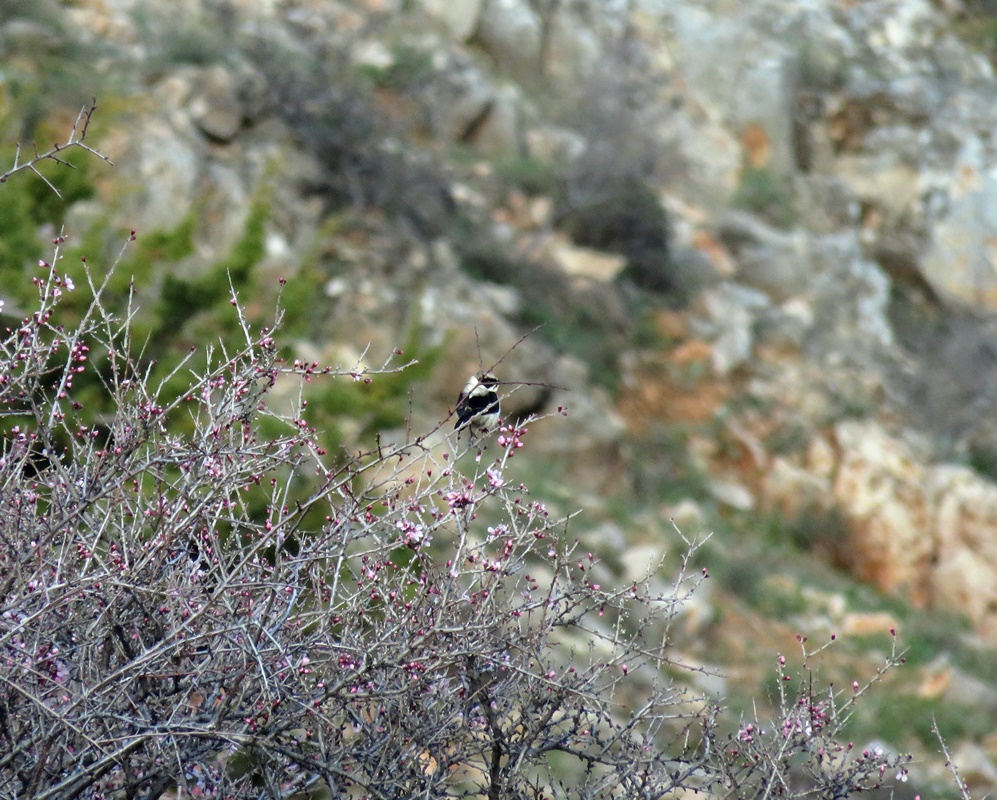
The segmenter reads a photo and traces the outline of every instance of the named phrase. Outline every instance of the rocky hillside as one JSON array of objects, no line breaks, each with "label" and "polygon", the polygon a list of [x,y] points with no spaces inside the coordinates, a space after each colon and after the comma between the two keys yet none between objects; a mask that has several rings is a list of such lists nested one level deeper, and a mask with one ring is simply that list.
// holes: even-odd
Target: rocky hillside
[{"label": "rocky hillside", "polygon": [[[21,279],[59,225],[95,270],[118,261],[113,284],[123,301],[132,287],[151,353],[166,368],[226,329],[230,286],[260,321],[283,304],[288,356],[362,370],[404,355],[419,364],[366,385],[317,387],[309,403],[332,449],[428,432],[447,416],[468,373],[491,365],[512,387],[503,405],[508,416],[541,415],[522,479],[562,511],[585,509],[574,532],[626,575],[689,539],[713,533],[701,559],[716,580],[688,615],[688,656],[725,674],[702,687],[745,699],[769,691],[776,652],[792,652],[795,632],[843,638],[826,670],[842,678],[874,672],[895,628],[909,658],[855,734],[926,756],[919,780],[946,781],[930,726],[933,714],[975,787],[997,789],[997,670],[997,459],[995,322],[997,307],[996,22],[984,3],[956,0],[761,0],[746,4],[687,0],[301,0],[13,1],[0,8],[0,163],[12,162],[15,142],[59,140],[93,94],[99,105],[89,140],[115,163],[73,158],[78,170],[50,173],[64,200],[23,176],[0,193],[0,298],[13,316],[27,303]],[[118,256],[132,228],[138,241]]]}]

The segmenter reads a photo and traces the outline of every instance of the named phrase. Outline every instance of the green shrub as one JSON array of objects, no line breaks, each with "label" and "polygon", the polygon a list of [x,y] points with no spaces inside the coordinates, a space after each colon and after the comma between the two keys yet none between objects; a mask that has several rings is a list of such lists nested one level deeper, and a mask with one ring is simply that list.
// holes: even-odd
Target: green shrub
[{"label": "green shrub", "polygon": [[622,277],[641,288],[660,293],[667,293],[676,288],[669,274],[669,249],[670,233],[666,213],[655,191],[642,180],[632,177],[610,177],[603,183],[587,184],[584,178],[571,179],[560,199],[557,216],[564,228],[578,245],[623,255],[628,261]]},{"label": "green shrub", "polygon": [[497,243],[486,235],[475,236],[471,235],[464,240],[458,242],[457,254],[461,270],[475,280],[507,285],[518,286],[530,270],[538,269],[536,265],[522,262],[511,255],[507,246]]},{"label": "green shrub", "polygon": [[732,201],[734,206],[760,215],[774,225],[781,227],[789,227],[795,220],[791,190],[787,180],[778,176],[768,167],[754,167],[748,166],[742,172],[740,181]]},{"label": "green shrub", "polygon": [[502,159],[495,164],[495,172],[499,179],[510,188],[515,188],[530,196],[543,195],[552,195],[561,189],[565,175],[565,167],[533,156],[516,156]]},{"label": "green shrub", "polygon": [[61,157],[73,167],[69,168],[52,161],[42,161],[36,168],[60,190],[61,198],[44,182],[20,176],[3,185],[0,197],[0,280],[10,290],[24,289],[25,283],[21,279],[26,273],[31,274],[39,261],[50,247],[38,234],[39,225],[47,223],[58,232],[70,204],[95,195],[91,174],[92,159],[83,151],[70,151]]},{"label": "green shrub", "polygon": [[397,43],[390,48],[391,62],[384,67],[367,64],[361,66],[358,71],[361,80],[369,81],[376,87],[397,91],[403,91],[423,83],[435,73],[432,50],[403,43]]},{"label": "green shrub", "polygon": [[[169,273],[164,277],[158,307],[159,335],[179,332],[187,320],[204,310],[223,307],[229,303],[231,288],[239,289],[250,285],[254,266],[265,256],[265,226],[270,214],[270,190],[265,185],[258,189],[252,201],[244,224],[243,233],[226,256],[206,269],[201,275],[187,279]],[[193,251],[192,234],[197,214],[194,210],[174,231],[156,236],[142,254],[151,260],[156,255],[167,261],[185,257]]]},{"label": "green shrub", "polygon": [[[992,713],[988,710],[962,707],[941,698],[926,698],[913,693],[891,692],[889,697],[881,698],[863,709],[855,722],[856,728],[867,731],[899,747],[910,746],[916,743],[933,750],[937,749],[939,733],[948,740],[969,739],[979,741],[993,731]],[[935,732],[936,721],[938,733]]]},{"label": "green shrub", "polygon": [[596,384],[614,393],[618,389],[620,378],[618,358],[626,340],[626,324],[607,309],[604,290],[593,291],[589,294],[573,293],[564,286],[566,281],[564,277],[537,267],[529,275],[528,284],[520,288],[522,301],[519,317],[525,327],[539,327],[538,336],[559,351],[576,356],[588,365],[590,379]]}]

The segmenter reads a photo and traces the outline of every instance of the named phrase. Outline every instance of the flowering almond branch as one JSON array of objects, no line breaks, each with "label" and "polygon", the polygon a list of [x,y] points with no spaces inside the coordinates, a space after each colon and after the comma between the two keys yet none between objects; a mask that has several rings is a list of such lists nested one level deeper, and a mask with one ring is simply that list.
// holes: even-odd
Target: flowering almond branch
[{"label": "flowering almond branch", "polygon": [[[373,379],[398,368],[387,358],[381,370],[334,370],[280,360],[278,310],[272,327],[254,330],[232,292],[239,335],[160,376],[135,353],[131,306],[116,317],[84,264],[75,280],[61,267],[61,236],[50,261],[39,264],[35,309],[0,338],[0,796],[43,798],[290,798],[583,798],[661,798],[688,791],[735,797],[840,797],[882,782],[895,762],[878,752],[858,757],[836,740],[834,695],[783,700],[779,721],[763,730],[751,722],[723,742],[721,708],[690,690],[680,677],[689,671],[673,653],[672,624],[707,573],[690,570],[687,553],[675,577],[662,585],[659,567],[624,585],[570,533],[570,518],[556,516],[511,475],[514,459],[529,458],[529,422],[505,427],[477,453],[428,444],[429,436],[332,463],[307,419],[303,400],[283,415],[269,406],[278,381]],[[92,293],[83,317],[67,323],[61,306],[70,291]],[[805,758],[810,783],[800,789],[790,771]]]},{"label": "flowering almond branch", "polygon": [[[368,454],[335,469],[323,465],[316,436],[299,411],[281,419],[266,407],[276,379],[314,379],[315,372],[281,367],[272,329],[254,332],[240,312],[241,349],[210,351],[185,390],[172,397],[130,351],[129,320],[113,318],[87,273],[94,300],[73,329],[59,324],[60,303],[75,285],[60,267],[60,239],[36,284],[39,308],[0,340],[0,413],[6,421],[0,458],[0,566],[0,792],[24,796],[155,796],[173,785],[193,795],[223,797],[285,796],[321,785],[331,796],[351,790],[370,797],[575,795],[607,796],[628,787],[673,791],[674,744],[697,722],[680,688],[656,676],[669,657],[667,639],[643,642],[642,625],[678,614],[677,594],[653,596],[648,581],[609,591],[593,579],[600,567],[527,490],[507,480],[508,461],[529,441],[526,426],[505,428],[489,461],[417,446]],[[94,425],[77,393],[80,381],[97,377],[115,413]],[[626,721],[616,712],[629,683],[645,690],[641,714]],[[575,760],[577,777],[568,783],[555,767],[559,759]],[[283,426],[283,434],[261,437],[259,419]]]}]

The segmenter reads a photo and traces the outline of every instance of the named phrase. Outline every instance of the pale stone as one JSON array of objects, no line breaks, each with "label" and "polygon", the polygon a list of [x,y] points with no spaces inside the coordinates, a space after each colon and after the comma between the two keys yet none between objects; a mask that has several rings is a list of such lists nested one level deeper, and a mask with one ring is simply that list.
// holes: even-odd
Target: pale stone
[{"label": "pale stone", "polygon": [[443,23],[452,36],[459,41],[465,41],[471,37],[476,30],[485,0],[419,0],[420,5],[430,14]]},{"label": "pale stone", "polygon": [[889,636],[891,629],[895,631],[899,624],[894,616],[886,612],[866,612],[864,613],[854,613],[846,614],[842,620],[841,627],[841,633],[845,635],[866,636],[880,634]]},{"label": "pale stone", "polygon": [[951,303],[990,312],[997,310],[997,216],[997,176],[986,176],[979,191],[971,192],[954,201],[946,218],[934,226],[932,243],[921,262],[921,269],[925,278],[940,295]]},{"label": "pale stone", "polygon": [[541,23],[526,0],[484,0],[479,16],[476,37],[502,68],[520,76],[535,75],[539,69],[541,30]]},{"label": "pale stone", "polygon": [[230,141],[235,137],[242,125],[243,115],[234,80],[231,74],[225,67],[215,66],[207,69],[199,78],[195,96],[190,105],[190,113],[197,127],[210,138],[224,142]]},{"label": "pale stone", "polygon": [[763,478],[762,491],[768,503],[790,518],[795,517],[808,510],[825,507],[831,497],[831,483],[829,479],[813,473],[796,465],[785,458],[777,456],[773,459]]},{"label": "pale stone", "polygon": [[892,218],[908,212],[913,204],[919,201],[921,189],[919,171],[909,164],[903,163],[892,153],[886,154],[876,153],[844,154],[835,159],[833,170],[849,187],[858,199],[865,203],[873,203],[880,207]]},{"label": "pale stone", "polygon": [[928,580],[933,552],[930,531],[932,512],[930,499],[924,487],[926,479],[925,468],[903,444],[889,436],[875,423],[844,422],[834,430],[842,453],[833,490],[834,499],[850,521],[853,532],[850,552],[856,574],[889,592],[908,590],[923,604],[927,599],[924,587]]},{"label": "pale stone", "polygon": [[751,491],[743,485],[731,480],[717,480],[710,482],[708,489],[713,497],[719,502],[732,508],[743,511],[748,511],[754,509],[756,505],[756,501]]},{"label": "pale stone", "polygon": [[586,279],[599,283],[610,283],[615,280],[626,266],[626,259],[622,256],[588,248],[580,247],[558,240],[551,240],[547,249],[548,254],[553,262],[562,272],[573,277]]}]

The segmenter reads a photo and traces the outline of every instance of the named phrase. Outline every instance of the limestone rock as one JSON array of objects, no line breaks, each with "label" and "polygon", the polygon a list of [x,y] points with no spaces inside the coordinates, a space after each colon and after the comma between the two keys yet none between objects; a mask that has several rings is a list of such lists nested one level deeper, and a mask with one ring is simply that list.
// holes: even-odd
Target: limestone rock
[{"label": "limestone rock", "polygon": [[932,244],[920,264],[923,275],[939,295],[952,303],[992,313],[997,310],[997,175],[982,175],[979,188],[954,201],[946,217],[934,227]]},{"label": "limestone rock", "polygon": [[582,247],[576,246],[567,241],[552,239],[546,249],[548,257],[559,270],[572,277],[600,283],[610,283],[616,279],[626,266],[626,259],[622,256]]},{"label": "limestone rock", "polygon": [[434,79],[430,88],[431,96],[430,107],[434,128],[448,139],[454,141],[473,141],[493,113],[497,95],[493,81],[486,76],[479,67],[461,54],[449,54],[440,60],[439,73]]},{"label": "limestone rock", "polygon": [[895,617],[887,612],[856,612],[844,615],[841,624],[841,632],[845,635],[857,636],[890,635],[890,631],[897,629],[898,623]]},{"label": "limestone rock", "polygon": [[148,118],[138,123],[136,133],[131,143],[135,149],[134,160],[140,179],[139,198],[132,204],[129,218],[132,226],[141,231],[175,228],[188,211],[195,197],[195,189],[201,164],[200,154],[194,144],[161,119]]},{"label": "limestone rock", "polygon": [[242,125],[243,115],[233,75],[223,66],[217,65],[207,69],[200,77],[195,95],[191,102],[190,113],[197,127],[209,138],[222,142],[229,142],[235,137]]},{"label": "limestone rock", "polygon": [[794,298],[761,314],[757,327],[757,336],[760,345],[784,350],[788,349],[801,350],[813,328],[815,321],[815,313],[810,302],[803,298]]},{"label": "limestone rock", "polygon": [[536,75],[540,62],[541,24],[527,0],[484,0],[480,13],[475,38],[495,60],[499,66],[517,76]]},{"label": "limestone rock", "polygon": [[925,487],[927,475],[922,459],[905,444],[890,436],[875,423],[842,422],[835,429],[836,440],[841,452],[837,475],[833,485],[833,498],[850,522],[852,530],[851,556],[855,574],[887,592],[907,592],[918,604],[925,605],[932,599],[929,588],[934,550],[931,533],[933,510],[932,498]]},{"label": "limestone rock", "polygon": [[928,464],[923,448],[888,434],[876,423],[845,422],[834,429],[840,456],[832,497],[851,525],[850,557],[855,573],[886,591],[903,593],[917,605],[942,607],[964,611],[980,633],[991,639],[997,635],[997,487],[964,467]]},{"label": "limestone rock", "polygon": [[967,468],[940,466],[932,470],[930,486],[937,498],[934,550],[937,563],[930,577],[935,600],[943,606],[965,612],[983,634],[993,637],[997,632],[997,485],[986,482]]},{"label": "limestone rock", "polygon": [[708,490],[713,497],[721,504],[740,511],[750,511],[756,507],[755,497],[747,487],[734,481],[726,480],[714,480],[709,483]]},{"label": "limestone rock", "polygon": [[769,308],[769,300],[766,295],[750,288],[729,282],[725,282],[703,293],[702,297],[707,313],[717,332],[712,349],[711,358],[714,371],[717,375],[726,375],[751,358],[754,342],[753,326],[760,311]]},{"label": "limestone rock", "polygon": [[854,154],[844,153],[836,160],[833,167],[834,172],[851,190],[859,201],[868,205],[875,205],[891,217],[895,218],[909,212],[911,208],[920,199],[920,178],[918,170],[910,163],[900,159],[894,147],[889,150],[877,150],[871,153]]},{"label": "limestone rock", "polygon": [[[521,123],[521,99],[519,90],[508,84],[497,88],[490,97],[487,105],[467,129],[472,134],[464,139],[476,145],[479,151],[493,157],[515,157],[520,153],[522,136]],[[479,125],[472,124],[480,120]]]},{"label": "limestone rock", "polygon": [[767,225],[756,217],[744,212],[732,212],[723,216],[718,231],[721,240],[735,257],[737,264],[737,276],[740,281],[764,292],[773,299],[780,302],[805,292],[812,279],[809,263],[810,240],[803,231],[788,233],[777,230]]},{"label": "limestone rock", "polygon": [[793,463],[789,459],[782,457],[775,457],[772,462],[763,479],[763,493],[768,504],[777,509],[788,518],[792,519],[809,510],[825,507],[831,495],[831,486],[829,480]]},{"label": "limestone rock", "polygon": [[673,11],[677,43],[682,72],[691,92],[725,122],[727,128],[740,138],[746,134],[761,145],[746,155],[754,166],[768,168],[779,174],[789,174],[792,170],[792,119],[791,98],[792,62],[789,51],[774,38],[761,36],[760,30],[736,15],[726,16],[714,15],[702,8],[678,3]]},{"label": "limestone rock", "polygon": [[453,37],[461,41],[465,41],[471,37],[477,28],[482,9],[487,0],[463,0],[456,2],[449,0],[418,0],[424,10],[443,23]]},{"label": "limestone rock", "polygon": [[854,362],[864,359],[870,364],[874,363],[874,358],[893,347],[895,339],[889,317],[891,290],[890,280],[879,266],[864,256],[860,242],[854,232],[844,232],[812,239],[810,247],[812,278],[809,291],[815,313],[815,328],[826,348]]}]

